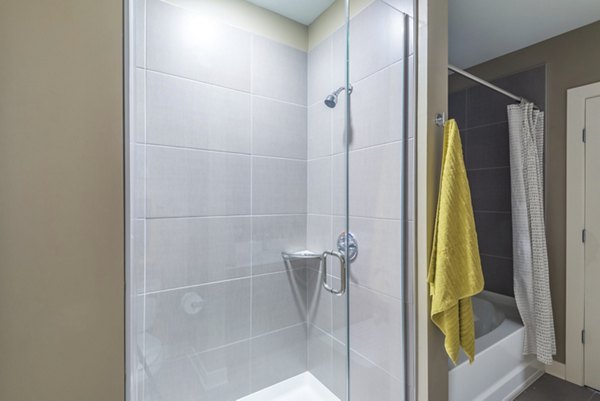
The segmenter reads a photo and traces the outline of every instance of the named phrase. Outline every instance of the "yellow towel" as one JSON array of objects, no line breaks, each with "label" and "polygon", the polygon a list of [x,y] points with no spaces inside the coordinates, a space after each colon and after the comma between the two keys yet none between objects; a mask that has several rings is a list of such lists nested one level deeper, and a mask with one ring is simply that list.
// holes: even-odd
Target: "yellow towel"
[{"label": "yellow towel", "polygon": [[452,361],[456,363],[461,345],[471,362],[474,360],[475,348],[474,326],[472,306],[470,297],[482,291],[484,284],[469,186],[464,164],[460,134],[455,120],[449,120],[445,126],[440,186],[431,257],[428,272],[428,278],[432,300],[431,305],[431,319],[445,335],[445,348]]}]

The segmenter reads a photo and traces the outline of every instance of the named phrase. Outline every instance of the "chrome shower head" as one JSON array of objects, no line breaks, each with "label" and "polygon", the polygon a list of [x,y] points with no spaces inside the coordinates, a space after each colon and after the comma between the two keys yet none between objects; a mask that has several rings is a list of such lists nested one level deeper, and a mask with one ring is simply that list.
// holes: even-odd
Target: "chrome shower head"
[{"label": "chrome shower head", "polygon": [[[342,86],[335,91],[328,95],[324,101],[325,105],[330,108],[335,108],[337,104],[338,99],[338,95],[343,91],[346,89]],[[353,89],[354,88],[350,85],[348,92],[350,94],[352,93]]]},{"label": "chrome shower head", "polygon": [[326,98],[324,102],[326,106],[330,108],[334,108],[336,106],[338,98],[338,96],[334,94],[329,94]]}]

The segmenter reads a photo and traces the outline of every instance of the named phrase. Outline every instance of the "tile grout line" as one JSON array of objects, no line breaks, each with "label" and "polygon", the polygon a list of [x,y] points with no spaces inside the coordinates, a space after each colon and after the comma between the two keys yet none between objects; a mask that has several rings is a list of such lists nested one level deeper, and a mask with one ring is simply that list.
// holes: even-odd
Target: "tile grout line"
[{"label": "tile grout line", "polygon": [[[145,69],[147,65],[147,1],[143,0],[144,45],[144,69],[142,74],[143,80],[143,106],[142,110],[143,116],[143,139],[144,143],[143,152],[143,170],[144,174],[143,181],[143,234],[143,289],[145,295],[147,286],[147,196],[147,149],[146,145],[147,105],[147,74]],[[142,299],[142,343],[141,345],[143,354],[142,357],[145,363],[147,354],[146,345],[146,328],[147,324],[146,317],[147,313],[146,302],[146,296],[144,295]],[[146,380],[146,371],[142,376],[142,385],[141,394],[142,400],[145,400]],[[136,113],[136,108],[134,107],[131,109]]]},{"label": "tile grout line", "polygon": [[[251,88],[247,91],[241,89],[225,86],[212,82],[199,80],[194,78],[187,77],[168,72],[156,70],[148,67],[135,67],[138,68],[143,69],[152,74],[160,75],[189,82],[201,86],[206,86],[217,89],[234,92],[241,94],[285,104],[302,108],[308,108],[308,104],[303,104],[292,102],[278,98],[271,97],[254,93],[252,87],[252,83],[250,84]],[[249,78],[252,82],[252,77]]]},{"label": "tile grout line", "polygon": [[[250,219],[250,314],[249,318],[250,326],[250,337],[248,347],[249,358],[248,365],[249,378],[248,376],[249,386],[248,390],[251,394],[253,390],[253,365],[252,361],[253,355],[253,343],[252,338],[254,329],[253,324],[253,317],[254,277],[254,219],[252,216]],[[250,94],[250,181],[250,215],[253,216],[253,191],[254,143],[254,98]],[[254,34],[250,34],[250,93],[253,93],[254,79]]]},{"label": "tile grout line", "polygon": [[[330,164],[330,203],[329,226],[328,243],[333,242],[334,218],[333,219],[334,211],[334,161],[334,128],[335,126],[334,111],[328,112],[329,118],[329,142],[331,156],[329,156]],[[333,36],[329,42],[329,77],[330,83],[333,83],[334,65],[334,61]],[[334,309],[333,304],[334,299],[331,293],[326,294],[330,298],[329,307],[329,322],[330,334],[333,335],[333,319]],[[331,385],[333,386],[335,370],[333,360],[334,354],[332,341],[330,338],[330,345],[329,350],[331,363],[329,368],[330,368]],[[319,280],[320,273],[317,278]]]}]

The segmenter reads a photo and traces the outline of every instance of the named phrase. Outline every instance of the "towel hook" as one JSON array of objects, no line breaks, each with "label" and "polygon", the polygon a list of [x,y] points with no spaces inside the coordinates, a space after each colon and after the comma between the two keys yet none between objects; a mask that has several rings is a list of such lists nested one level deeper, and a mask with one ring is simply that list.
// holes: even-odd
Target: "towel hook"
[{"label": "towel hook", "polygon": [[446,121],[446,113],[444,112],[440,113],[437,113],[435,117],[435,124],[440,127],[443,127]]}]

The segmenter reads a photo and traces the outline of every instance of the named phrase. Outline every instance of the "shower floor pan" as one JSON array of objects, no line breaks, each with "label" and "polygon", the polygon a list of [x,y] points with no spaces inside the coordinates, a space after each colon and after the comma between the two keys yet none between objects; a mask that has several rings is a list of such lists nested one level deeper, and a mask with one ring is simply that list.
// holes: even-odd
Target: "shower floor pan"
[{"label": "shower floor pan", "polygon": [[242,398],[237,401],[341,401],[333,393],[310,373],[306,372],[283,381]]}]

